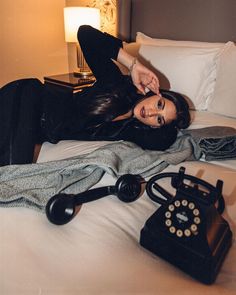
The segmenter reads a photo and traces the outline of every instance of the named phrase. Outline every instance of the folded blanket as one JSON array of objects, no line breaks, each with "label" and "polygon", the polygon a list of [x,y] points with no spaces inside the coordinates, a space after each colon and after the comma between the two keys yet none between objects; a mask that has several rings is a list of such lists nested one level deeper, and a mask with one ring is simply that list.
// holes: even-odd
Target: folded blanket
[{"label": "folded blanket", "polygon": [[[180,133],[175,143],[167,151],[145,151],[133,143],[125,142],[119,142],[111,143],[88,154],[63,160],[37,164],[13,165],[0,167],[0,205],[5,207],[22,206],[36,209],[43,212],[50,197],[60,192],[71,193],[79,193],[88,189],[97,183],[101,178],[105,172],[116,177],[120,176],[127,173],[138,174],[145,178],[160,172],[170,164],[175,165],[187,160],[199,160],[204,153],[209,159],[209,156],[215,159],[214,152],[218,159],[221,153],[225,159],[228,153],[229,157],[235,157],[236,129],[229,130],[226,136],[222,135],[223,130],[218,127],[211,127],[207,130],[189,130]],[[229,144],[228,138],[232,139]],[[214,137],[209,135],[213,133]],[[214,139],[214,145],[211,144]]]},{"label": "folded blanket", "polygon": [[236,129],[229,127],[216,126],[212,127],[208,127],[199,129],[183,130],[181,134],[190,135],[193,141],[193,145],[197,153],[201,151],[207,161],[229,159],[236,158]]}]

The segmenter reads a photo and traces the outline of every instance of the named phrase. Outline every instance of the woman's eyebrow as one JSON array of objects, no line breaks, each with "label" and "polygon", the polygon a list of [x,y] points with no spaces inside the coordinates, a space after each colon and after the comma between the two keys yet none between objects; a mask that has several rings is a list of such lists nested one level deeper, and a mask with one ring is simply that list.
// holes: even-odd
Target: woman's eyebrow
[{"label": "woman's eyebrow", "polygon": [[165,107],[165,100],[163,98],[163,102],[162,111]]},{"label": "woman's eyebrow", "polygon": [[163,125],[165,125],[165,120],[163,116],[162,117],[163,121]]}]

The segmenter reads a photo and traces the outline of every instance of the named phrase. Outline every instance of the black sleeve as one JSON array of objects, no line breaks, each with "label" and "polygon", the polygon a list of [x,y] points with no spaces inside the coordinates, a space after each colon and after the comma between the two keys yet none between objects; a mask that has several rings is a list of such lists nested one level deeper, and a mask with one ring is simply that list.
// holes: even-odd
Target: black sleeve
[{"label": "black sleeve", "polygon": [[175,141],[177,137],[177,129],[170,125],[166,125],[160,128],[152,128],[148,126],[136,126],[131,124],[127,121],[117,121],[115,122],[109,122],[103,124],[94,131],[90,138],[92,140],[110,140],[114,141],[119,140],[124,140],[136,143],[139,146],[144,149],[155,150],[165,150],[169,148]]},{"label": "black sleeve", "polygon": [[177,130],[171,126],[166,125],[160,128],[149,128],[145,129],[129,128],[129,127],[122,132],[120,136],[122,137],[121,139],[133,142],[135,143],[144,149],[154,150],[158,150],[162,151],[168,149],[175,141],[177,137]]},{"label": "black sleeve", "polygon": [[102,32],[88,25],[84,25],[79,28],[77,36],[86,61],[93,73],[97,80],[101,80],[107,82],[111,82],[115,81],[123,76],[121,72],[112,59],[116,60],[119,50],[122,46],[122,41],[106,33],[102,33]]}]

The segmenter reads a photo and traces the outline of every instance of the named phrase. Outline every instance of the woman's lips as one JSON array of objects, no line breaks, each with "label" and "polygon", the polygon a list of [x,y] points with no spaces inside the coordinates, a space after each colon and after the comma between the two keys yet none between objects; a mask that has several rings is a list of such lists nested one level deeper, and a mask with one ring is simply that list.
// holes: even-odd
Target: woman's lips
[{"label": "woman's lips", "polygon": [[145,118],[145,110],[143,106],[140,111],[140,116],[143,118]]}]

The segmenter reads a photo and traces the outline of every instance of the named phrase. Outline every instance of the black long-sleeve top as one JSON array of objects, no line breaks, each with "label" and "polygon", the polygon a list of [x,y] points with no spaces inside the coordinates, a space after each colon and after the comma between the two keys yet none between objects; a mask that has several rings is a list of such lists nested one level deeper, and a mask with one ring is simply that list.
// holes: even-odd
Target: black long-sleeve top
[{"label": "black long-sleeve top", "polygon": [[[97,80],[94,86],[80,93],[75,94],[72,101],[65,100],[61,99],[61,104],[56,106],[57,110],[55,110],[55,104],[48,102],[48,114],[44,119],[49,142],[53,142],[65,139],[90,140],[125,140],[133,142],[145,149],[158,150],[163,150],[168,148],[175,141],[177,133],[176,129],[172,126],[167,125],[160,128],[153,128],[144,124],[133,118],[117,121],[111,121],[118,116],[124,114],[133,109],[137,102],[144,97],[139,95],[136,88],[129,77],[123,75],[113,60],[116,60],[119,50],[122,46],[122,41],[108,34],[99,31],[89,26],[81,26],[78,32],[78,39],[86,60]],[[114,91],[117,98],[117,104],[116,108],[112,108],[104,114],[90,116],[84,111],[84,107],[89,100],[93,100],[95,104],[99,94],[110,93],[114,95]]]},{"label": "black long-sleeve top", "polygon": [[[122,44],[121,40],[88,26],[81,26],[78,33],[78,39],[87,61],[97,80],[94,86],[72,96],[65,93],[59,92],[36,79],[23,79],[11,82],[0,89],[0,117],[2,118],[0,126],[0,165],[31,163],[35,144],[45,141],[55,143],[61,140],[71,139],[76,140],[125,140],[133,142],[145,149],[158,150],[165,150],[175,141],[177,132],[175,128],[167,125],[160,128],[153,128],[143,124],[133,117],[125,120],[113,121],[113,119],[132,110],[139,100],[145,98],[138,93],[136,88],[129,77],[123,75],[112,60],[116,60]],[[95,105],[95,109],[99,107],[99,97],[104,94],[108,97],[111,96],[115,99],[105,113],[90,116],[87,107],[89,102]]]}]

